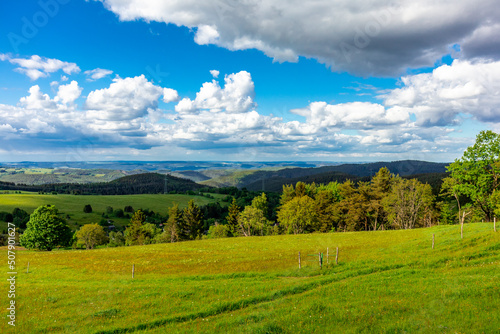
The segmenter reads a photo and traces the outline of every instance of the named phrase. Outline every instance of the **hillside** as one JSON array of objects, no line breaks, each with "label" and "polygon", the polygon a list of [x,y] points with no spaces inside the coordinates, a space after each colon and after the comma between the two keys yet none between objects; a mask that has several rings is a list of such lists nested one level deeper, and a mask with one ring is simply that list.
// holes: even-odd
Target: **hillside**
[{"label": "hillside", "polygon": [[293,184],[299,181],[307,182],[326,183],[332,181],[344,182],[347,178],[356,181],[365,179],[374,175],[383,167],[387,167],[392,173],[403,177],[417,175],[445,173],[447,164],[445,163],[435,163],[422,161],[404,160],[406,161],[384,162],[353,164],[344,164],[331,166],[315,167],[299,167],[275,168],[272,170],[235,170],[237,171],[226,170],[222,173],[218,175],[208,170],[196,172],[211,178],[202,182],[202,184],[220,187],[221,186],[235,186],[239,188],[246,188],[250,190],[262,190],[263,182],[265,191],[281,191],[283,184]]},{"label": "hillside", "polygon": [[[500,256],[500,232],[494,233],[491,224],[466,224],[464,238],[460,239],[460,226],[441,226],[425,229],[371,232],[315,234],[223,239],[92,250],[38,252],[17,250],[18,283],[26,288],[19,288],[16,300],[19,319],[15,329],[21,333],[239,333],[493,333],[500,331],[500,292],[498,288]],[[325,254],[323,270],[318,265],[318,252]],[[339,247],[339,263],[334,265],[334,247]],[[0,322],[0,332],[6,332],[7,321]],[[302,256],[302,269],[298,269],[298,251]],[[431,248],[432,235],[435,235],[435,249]],[[6,291],[8,283],[4,280],[2,287]],[[326,258],[327,247],[330,255],[328,264]],[[25,272],[29,261],[29,273]],[[132,264],[135,271],[132,279]]]},{"label": "hillside", "polygon": [[176,177],[169,175],[164,175],[156,173],[145,173],[133,175],[125,176],[109,182],[85,184],[75,184],[71,183],[59,184],[29,185],[0,182],[0,190],[17,190],[37,192],[48,192],[69,193],[84,194],[117,195],[134,194],[152,194],[163,193],[164,191],[171,192],[179,192],[194,191],[204,187],[190,180]]}]

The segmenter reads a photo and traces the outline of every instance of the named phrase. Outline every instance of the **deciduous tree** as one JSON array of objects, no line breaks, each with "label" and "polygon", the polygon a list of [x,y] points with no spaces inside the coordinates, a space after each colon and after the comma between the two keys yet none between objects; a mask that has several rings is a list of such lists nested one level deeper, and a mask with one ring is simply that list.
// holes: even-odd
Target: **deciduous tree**
[{"label": "deciduous tree", "polygon": [[76,236],[79,244],[85,245],[86,249],[93,249],[95,246],[102,245],[108,242],[108,238],[105,231],[104,231],[103,227],[98,224],[85,224],[76,232]]},{"label": "deciduous tree", "polygon": [[55,247],[60,246],[64,247],[70,245],[72,237],[72,233],[66,221],[58,215],[58,210],[52,205],[39,206],[31,215],[27,225],[27,229],[20,238],[21,245],[29,249],[34,249],[51,251]]}]

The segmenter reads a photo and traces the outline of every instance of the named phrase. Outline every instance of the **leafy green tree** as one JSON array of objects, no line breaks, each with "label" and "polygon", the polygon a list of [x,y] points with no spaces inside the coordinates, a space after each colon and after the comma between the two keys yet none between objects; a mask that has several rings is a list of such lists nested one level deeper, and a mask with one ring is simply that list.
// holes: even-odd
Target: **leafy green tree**
[{"label": "leafy green tree", "polygon": [[432,215],[432,206],[434,201],[434,197],[431,186],[427,184],[423,184],[415,179],[404,179],[397,177],[390,193],[384,200],[384,207],[388,214],[388,218],[394,227],[401,229],[411,229],[418,226],[426,226],[425,221],[428,217],[428,215]]},{"label": "leafy green tree", "polygon": [[325,189],[326,190],[319,190],[316,195],[314,200],[315,204],[315,210],[317,215],[317,219],[313,227],[315,231],[323,232],[327,232],[332,230],[334,226],[335,218],[335,204],[337,200],[333,192],[329,190]]},{"label": "leafy green tree", "polygon": [[313,226],[315,226],[317,221],[317,213],[315,203],[311,197],[306,195],[294,198],[283,205],[278,213],[278,221],[286,228],[288,233],[299,234],[307,231],[311,231]]},{"label": "leafy green tree", "polygon": [[228,225],[226,225],[215,223],[215,225],[210,226],[210,227],[208,231],[207,238],[211,239],[220,238],[225,238],[230,236],[231,234]]},{"label": "leafy green tree", "polygon": [[84,206],[83,212],[86,213],[92,213],[93,209],[92,211],[92,206],[89,204],[88,204]]},{"label": "leafy green tree", "polygon": [[280,204],[281,206],[285,204],[289,201],[295,197],[295,190],[293,186],[294,185],[283,185],[283,189],[282,194],[280,198]]},{"label": "leafy green tree", "polygon": [[203,224],[202,216],[200,208],[196,204],[195,206],[194,200],[190,200],[187,207],[183,211],[182,217],[183,223],[181,227],[181,238],[184,240],[194,240],[201,236],[202,232]]},{"label": "leafy green tree", "polygon": [[126,242],[125,238],[122,232],[118,231],[111,231],[109,234],[109,246],[113,247],[124,246]]},{"label": "leafy green tree", "polygon": [[146,242],[146,238],[147,236],[145,230],[143,229],[143,225],[146,220],[145,214],[141,210],[137,210],[133,215],[131,219],[130,223],[128,227],[125,231],[125,239],[127,245],[144,245]]},{"label": "leafy green tree", "polygon": [[106,244],[109,240],[102,226],[98,224],[85,224],[76,232],[76,236],[79,244],[85,245],[87,249],[92,249],[96,246]]},{"label": "leafy green tree", "polygon": [[[494,205],[492,202],[491,197],[496,190],[500,189],[500,135],[488,130],[489,131],[482,131],[477,135],[475,144],[467,148],[462,157],[451,164],[447,168],[450,173],[450,177],[453,181],[451,192],[460,196],[466,196],[476,206],[481,209],[484,214],[487,221],[492,221],[494,214]],[[464,212],[462,209],[462,216]]]},{"label": "leafy green tree", "polygon": [[244,210],[239,214],[238,219],[240,234],[246,237],[256,235],[265,235],[270,226],[270,223],[265,216],[262,210],[257,209],[253,206],[246,206]]},{"label": "leafy green tree", "polygon": [[109,215],[113,214],[113,208],[111,206],[107,206],[106,209],[106,214]]},{"label": "leafy green tree", "polygon": [[240,208],[237,204],[237,202],[235,198],[233,198],[231,205],[230,205],[228,210],[228,214],[226,218],[227,224],[229,231],[232,236],[237,236],[238,234],[238,216],[240,212]]},{"label": "leafy green tree", "polygon": [[263,193],[259,196],[257,196],[252,200],[252,204],[251,205],[257,209],[262,211],[267,219],[268,217],[269,219],[269,210],[268,201],[267,197],[265,193]]},{"label": "leafy green tree", "polygon": [[31,215],[27,224],[27,228],[20,238],[21,245],[29,249],[34,249],[51,251],[54,248],[60,246],[64,247],[70,245],[73,235],[66,221],[58,215],[58,210],[52,205],[39,206]]}]

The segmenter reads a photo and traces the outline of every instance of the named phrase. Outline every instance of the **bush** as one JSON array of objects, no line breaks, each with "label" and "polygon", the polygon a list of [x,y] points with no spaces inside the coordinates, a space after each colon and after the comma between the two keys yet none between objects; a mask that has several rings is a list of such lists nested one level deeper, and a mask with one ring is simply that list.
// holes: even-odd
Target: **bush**
[{"label": "bush", "polygon": [[84,206],[83,212],[86,213],[92,213],[92,208],[90,204],[88,204]]}]

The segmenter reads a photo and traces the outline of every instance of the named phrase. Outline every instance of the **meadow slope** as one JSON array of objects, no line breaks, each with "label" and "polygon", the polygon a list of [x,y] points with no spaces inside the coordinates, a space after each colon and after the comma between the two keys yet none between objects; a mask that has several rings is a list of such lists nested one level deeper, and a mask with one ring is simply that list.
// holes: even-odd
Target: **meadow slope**
[{"label": "meadow slope", "polygon": [[[216,199],[211,199],[201,196],[174,194],[148,194],[126,195],[76,195],[60,194],[56,195],[25,192],[18,194],[11,192],[7,194],[0,194],[0,211],[12,212],[13,209],[17,207],[27,211],[30,214],[39,206],[47,204],[55,205],[61,214],[70,216],[68,221],[73,229],[76,222],[80,225],[90,223],[98,223],[102,218],[102,213],[106,212],[106,207],[110,206],[115,209],[124,209],[125,206],[130,205],[136,210],[141,208],[156,211],[166,216],[169,208],[176,202],[182,208],[187,207],[188,202],[193,199],[197,205],[205,205],[216,201]],[[114,224],[124,226],[129,224],[130,219],[122,219],[113,217]],[[92,213],[84,213],[83,209],[86,204],[91,204],[93,211]],[[220,199],[224,196],[215,194],[210,194],[214,197]]]},{"label": "meadow slope", "polygon": [[[16,333],[373,333],[499,333],[500,285],[500,232],[494,233],[492,223],[466,224],[462,241],[459,226],[440,226],[424,229],[390,231],[294,235],[221,239],[107,249],[43,252],[17,250],[17,318]],[[7,284],[4,279],[1,284],[3,305],[7,305]],[[0,333],[13,333],[5,318],[0,324]],[[318,252],[325,253],[323,270],[318,265]],[[340,248],[338,265],[334,265],[334,247]],[[298,251],[302,255],[302,270],[298,268]],[[430,247],[433,233],[436,241],[434,250]],[[329,263],[325,264],[327,247],[330,254]],[[136,276],[132,279],[132,265]],[[5,248],[1,253],[7,259]]]}]

